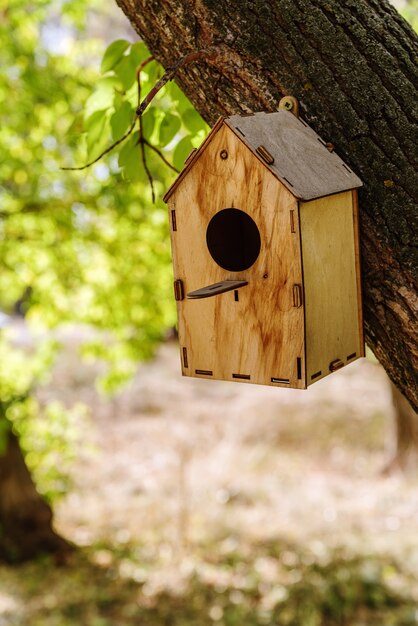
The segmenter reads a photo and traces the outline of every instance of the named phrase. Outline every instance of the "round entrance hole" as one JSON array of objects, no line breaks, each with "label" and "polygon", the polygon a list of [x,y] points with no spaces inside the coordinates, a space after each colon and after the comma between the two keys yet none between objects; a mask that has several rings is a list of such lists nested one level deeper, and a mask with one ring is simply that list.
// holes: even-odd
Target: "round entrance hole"
[{"label": "round entrance hole", "polygon": [[247,269],[253,265],[259,255],[261,244],[260,234],[257,226],[253,219],[244,211],[234,208],[227,208],[216,213],[209,223],[206,234],[207,246],[212,257],[217,264],[224,269],[230,271],[242,271]]}]

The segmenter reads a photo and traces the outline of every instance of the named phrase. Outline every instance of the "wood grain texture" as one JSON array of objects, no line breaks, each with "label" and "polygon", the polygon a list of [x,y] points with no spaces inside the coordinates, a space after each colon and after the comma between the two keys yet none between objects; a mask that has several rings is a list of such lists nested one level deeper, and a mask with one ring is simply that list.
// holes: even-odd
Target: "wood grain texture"
[{"label": "wood grain texture", "polygon": [[362,294],[361,271],[360,241],[359,226],[359,216],[358,197],[358,193],[356,189],[352,189],[353,216],[354,238],[356,271],[357,293],[358,314],[358,318],[360,338],[360,356],[365,356],[364,324],[363,317],[363,301]]},{"label": "wood grain texture", "polygon": [[220,116],[208,135],[199,147],[198,149],[193,149],[186,159],[184,168],[182,169],[180,173],[166,192],[163,199],[166,203],[174,191],[194,165],[194,164],[201,155],[212,140],[213,135],[221,128],[224,122],[223,118]]},{"label": "wood grain texture", "polygon": [[363,185],[361,181],[349,168],[335,152],[330,152],[318,134],[304,122],[287,111],[279,111],[274,113],[259,113],[249,116],[232,116],[226,119],[225,123],[230,126],[254,153],[258,156],[257,151],[260,145],[270,154],[274,162],[266,166],[298,199],[309,200],[359,187]]},{"label": "wood grain texture", "polygon": [[[293,307],[293,285],[302,283],[297,202],[288,191],[244,145],[228,127],[222,126],[195,163],[193,170],[173,192],[169,201],[169,210],[176,210],[177,231],[171,232],[175,278],[184,280],[185,292],[194,291],[206,285],[226,280],[248,280],[248,285],[239,291],[238,302],[233,292],[202,300],[185,300],[177,302],[180,346],[187,349],[187,367],[182,363],[183,375],[300,388],[305,387],[303,334],[304,330],[303,307]],[[237,208],[248,213],[258,226],[261,238],[260,254],[254,264],[247,270],[238,272],[225,271],[213,261],[206,244],[206,229],[212,217],[224,208]],[[290,231],[290,210],[294,210],[295,234]],[[301,380],[297,374],[297,357],[301,358]],[[220,150],[228,150],[228,160],[220,159]],[[289,381],[288,386],[283,382],[272,383],[272,378]],[[196,370],[213,374],[196,374]]]},{"label": "wood grain texture", "polygon": [[199,299],[203,298],[212,297],[234,290],[236,291],[240,288],[247,285],[247,281],[243,280],[226,280],[215,284],[204,287],[193,292],[188,293],[187,296],[188,299]]},{"label": "wood grain texture", "polygon": [[356,272],[356,254],[355,233],[353,219],[353,193],[350,191],[300,204],[300,219],[305,307],[307,383],[315,382],[330,373],[329,365],[339,359],[346,364],[363,355],[363,349],[359,315],[358,288]]}]

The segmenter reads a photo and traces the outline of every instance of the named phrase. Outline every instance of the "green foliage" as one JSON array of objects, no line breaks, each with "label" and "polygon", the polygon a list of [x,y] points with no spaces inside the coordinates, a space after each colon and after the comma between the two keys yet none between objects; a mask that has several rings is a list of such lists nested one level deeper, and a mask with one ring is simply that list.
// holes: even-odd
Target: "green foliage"
[{"label": "green foliage", "polygon": [[17,409],[17,400],[24,403],[29,395],[35,383],[34,381],[40,382],[51,365],[51,361],[53,352],[53,344],[42,344],[42,347],[34,354],[29,354],[17,348],[3,336],[0,336],[0,395],[3,414],[10,419],[16,419],[20,418],[20,410]]},{"label": "green foliage", "polygon": [[26,462],[32,474],[38,489],[48,501],[53,502],[67,494],[72,486],[72,481],[70,477],[70,469],[75,461],[80,459],[80,449],[83,444],[84,434],[89,427],[87,406],[77,402],[70,408],[65,407],[61,402],[51,401],[43,407],[31,397],[28,401],[33,405],[33,412],[17,423],[15,427],[20,437],[21,446],[26,455]]},{"label": "green foliage", "polygon": [[[104,53],[99,74],[103,43],[88,36],[80,37],[76,29],[83,30],[88,6],[100,5],[95,0],[64,3],[58,12],[53,0],[34,0],[29,8],[22,0],[11,0],[6,4],[7,18],[0,21],[1,49],[0,97],[2,112],[0,135],[0,308],[9,312],[21,297],[31,327],[53,326],[68,321],[86,323],[103,331],[102,338],[84,346],[84,355],[108,361],[109,367],[101,382],[102,389],[110,393],[132,375],[137,359],[149,358],[168,327],[175,324],[167,217],[161,196],[175,175],[149,148],[145,149],[159,198],[153,206],[148,181],[141,158],[137,132],[114,153],[86,172],[65,172],[60,169],[65,164],[83,163],[98,156],[110,143],[124,134],[131,124],[137,103],[136,67],[149,55],[144,44],[119,40],[112,43]],[[78,453],[82,430],[86,427],[85,409],[77,405],[69,409],[55,403],[41,406],[32,392],[40,385],[52,362],[52,348],[44,346],[35,354],[20,351],[0,334],[0,455],[11,427],[19,436],[39,489],[51,499],[65,492],[69,465]],[[190,132],[181,124],[178,110],[191,106],[175,86],[170,86],[155,105],[144,114],[144,136],[172,157],[169,142]],[[143,94],[154,84],[162,70],[156,63],[150,63],[141,74]],[[203,134],[205,126],[195,121],[194,128]]]},{"label": "green foliage", "polygon": [[[141,42],[133,44],[123,40],[117,40],[109,45],[103,56],[102,67],[103,77],[95,84],[95,90],[87,100],[84,119],[87,147],[86,159],[94,159],[108,146],[122,137],[133,122],[136,107],[143,98],[154,85],[163,72],[162,68],[154,61],[150,57],[145,45]],[[169,83],[155,98],[143,116],[143,135],[149,141],[169,159],[173,158],[176,169],[181,169],[189,152],[203,140],[208,131],[208,127],[184,95],[174,83]],[[119,156],[118,163],[124,177],[132,181],[140,181],[148,185],[143,166],[141,148],[138,134],[133,134],[127,142],[115,151]],[[166,187],[172,175],[163,163],[146,149],[146,159],[149,163],[151,174],[156,181],[164,182],[164,186],[159,186],[160,193]],[[141,65],[138,83],[137,78],[137,71]],[[173,145],[177,146],[173,155]]]},{"label": "green foliage", "polygon": [[122,40],[116,40],[110,44],[105,53],[103,57],[101,65],[101,70],[103,74],[113,69],[121,60],[125,52],[129,46],[129,42]]},{"label": "green foliage", "polygon": [[181,126],[181,120],[178,116],[174,115],[169,112],[166,112],[161,122],[159,130],[159,143],[162,147],[167,145],[177,134]]},{"label": "green foliage", "polygon": [[[82,0],[62,4],[59,14],[53,0],[34,0],[29,10],[23,0],[10,0],[7,5],[7,20],[0,21],[1,49],[0,99],[2,110],[0,137],[0,310],[10,310],[21,296],[30,326],[51,326],[71,321],[89,324],[103,332],[102,337],[84,346],[84,357],[105,360],[109,366],[100,383],[103,390],[112,393],[134,373],[136,360],[150,357],[168,327],[175,324],[167,216],[161,197],[175,175],[148,146],[144,151],[155,183],[158,202],[154,205],[138,142],[138,129],[110,155],[85,172],[63,172],[61,166],[80,164],[96,157],[131,126],[138,100],[136,69],[150,55],[142,42],[115,41],[103,52],[103,43],[77,31],[83,31],[89,6],[101,10],[99,2]],[[65,492],[69,464],[78,452],[81,433],[86,424],[85,410],[76,404],[71,410],[55,403],[41,407],[33,393],[53,360],[46,347],[36,354],[22,353],[0,336],[0,454],[5,445],[10,427],[18,434],[40,490],[50,498]],[[143,135],[171,160],[174,143],[200,141],[208,129],[175,84],[167,86],[143,117]],[[154,61],[141,71],[141,92],[144,97],[163,71]],[[188,111],[183,123],[180,115]]]},{"label": "green foliage", "polygon": [[[85,174],[60,172],[64,160],[80,162],[97,154],[115,137],[123,133],[132,120],[133,106],[115,90],[122,85],[114,75],[97,80],[94,71],[84,68],[82,80],[77,63],[80,55],[98,51],[98,44],[90,42],[72,42],[72,55],[52,54],[42,48],[42,22],[48,19],[49,2],[37,2],[31,17],[27,16],[23,5],[16,1],[11,12],[13,24],[2,25],[3,65],[9,69],[0,76],[0,92],[7,95],[3,103],[3,120],[0,136],[3,157],[0,164],[1,189],[0,254],[2,269],[0,276],[0,305],[7,309],[30,287],[31,295],[27,304],[30,319],[55,324],[72,318],[114,331],[114,341],[130,341],[130,357],[147,357],[166,326],[175,322],[171,303],[168,234],[164,208],[160,200],[155,207],[149,205],[150,194],[135,142],[129,145],[128,157],[121,155],[122,166],[131,172],[136,184],[126,183],[113,157]],[[121,77],[124,52],[129,48],[131,66],[128,73],[135,79],[134,63],[146,48],[119,41],[110,45],[103,59],[103,70],[108,71],[115,65]],[[152,162],[160,193],[169,183],[172,176],[161,163]],[[82,122],[86,136],[80,136]],[[90,94],[93,83],[96,91]]]},{"label": "green foliage", "polygon": [[[101,42],[87,38],[75,38],[70,30],[66,51],[50,49],[45,33],[57,17],[52,0],[36,0],[29,15],[22,0],[11,0],[9,22],[0,23],[2,65],[5,69],[0,76],[0,92],[3,96],[1,129],[0,194],[0,308],[9,309],[25,293],[29,321],[45,326],[71,320],[90,324],[110,333],[99,355],[111,361],[148,358],[167,327],[175,323],[172,296],[168,225],[161,197],[175,175],[150,148],[145,147],[145,155],[156,186],[157,202],[152,206],[149,184],[142,161],[137,130],[109,156],[88,171],[66,172],[59,170],[62,165],[84,164],[124,134],[132,122],[138,99],[135,69],[150,55],[144,44],[118,40],[109,45],[103,56],[100,76],[94,68],[99,66]],[[162,91],[143,116],[144,137],[171,159],[173,146],[179,144],[174,158],[180,167],[185,151],[204,137],[208,129],[173,82]],[[85,0],[77,0],[71,11],[66,4],[61,29],[67,24],[81,26],[86,9]],[[154,61],[145,66],[141,74],[142,95],[146,94],[161,74],[161,68]],[[58,32],[59,39],[68,34]]]},{"label": "green foliage", "polygon": [[414,30],[418,32],[418,0],[405,0],[401,5],[397,5],[398,10],[403,16],[411,25]]},{"label": "green foliage", "polygon": [[51,365],[52,344],[44,344],[36,353],[31,355],[15,347],[4,337],[0,336],[0,453],[6,449],[8,432],[12,429],[18,434],[26,427],[24,422],[28,422],[37,415],[38,407],[36,402],[31,396],[35,384],[40,382]]},{"label": "green foliage", "polygon": [[193,145],[189,136],[185,136],[178,143],[174,151],[173,160],[175,167],[180,168],[184,162],[185,159],[192,149],[193,149]]},{"label": "green foliage", "polygon": [[133,109],[130,103],[125,101],[119,106],[115,112],[111,117],[112,139],[116,140],[124,134],[131,125],[134,113]]},{"label": "green foliage", "polygon": [[82,433],[85,429],[86,408],[78,404],[67,410],[62,404],[53,401],[46,404],[41,404],[34,393],[35,388],[46,381],[57,347],[54,342],[42,342],[37,349],[19,349],[4,334],[0,339],[0,454],[5,450],[8,434],[11,429],[19,437],[22,448],[26,455],[26,461],[33,474],[39,490],[50,500],[54,500],[68,491],[69,483],[69,468],[72,462],[77,456],[82,437]]}]

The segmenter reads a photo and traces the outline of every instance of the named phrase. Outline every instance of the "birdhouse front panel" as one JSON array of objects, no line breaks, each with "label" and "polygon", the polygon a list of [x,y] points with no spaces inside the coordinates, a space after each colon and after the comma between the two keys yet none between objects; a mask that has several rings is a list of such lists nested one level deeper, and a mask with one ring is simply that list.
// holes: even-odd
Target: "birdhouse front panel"
[{"label": "birdhouse front panel", "polygon": [[272,175],[227,125],[218,124],[203,147],[190,172],[170,195],[169,204],[179,332],[183,375],[300,388],[305,388],[305,357],[303,297],[298,202],[286,187]]}]

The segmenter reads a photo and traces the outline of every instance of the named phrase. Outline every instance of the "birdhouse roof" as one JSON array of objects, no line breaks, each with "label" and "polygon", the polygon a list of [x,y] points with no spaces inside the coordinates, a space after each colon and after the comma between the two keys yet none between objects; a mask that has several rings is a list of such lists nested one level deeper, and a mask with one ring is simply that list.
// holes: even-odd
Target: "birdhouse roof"
[{"label": "birdhouse roof", "polygon": [[[257,113],[246,116],[235,115],[225,119],[219,119],[206,139],[199,148],[190,155],[183,170],[165,195],[164,200],[168,198],[208,145],[212,137],[223,124],[229,127],[240,140],[244,143],[275,177],[279,179],[296,198],[307,201],[337,193],[362,186],[362,182],[335,152],[330,152],[321,137],[303,121],[287,111],[281,110],[273,113]],[[260,155],[267,153],[269,163]]]}]

